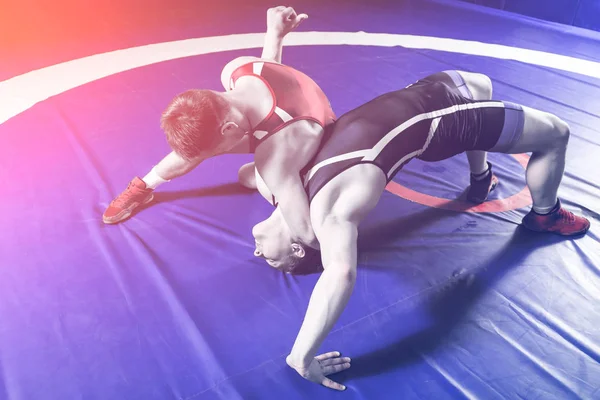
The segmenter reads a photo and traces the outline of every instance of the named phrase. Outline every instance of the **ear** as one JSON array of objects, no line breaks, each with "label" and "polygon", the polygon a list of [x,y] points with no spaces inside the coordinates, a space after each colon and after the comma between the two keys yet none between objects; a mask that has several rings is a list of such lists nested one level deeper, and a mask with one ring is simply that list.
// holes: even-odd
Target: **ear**
[{"label": "ear", "polygon": [[300,244],[294,243],[292,243],[292,250],[295,256],[299,258],[304,258],[306,253],[305,252],[304,248]]},{"label": "ear", "polygon": [[221,134],[224,136],[230,135],[235,133],[239,128],[239,127],[236,123],[229,121],[231,122],[227,122],[222,126],[221,130]]}]

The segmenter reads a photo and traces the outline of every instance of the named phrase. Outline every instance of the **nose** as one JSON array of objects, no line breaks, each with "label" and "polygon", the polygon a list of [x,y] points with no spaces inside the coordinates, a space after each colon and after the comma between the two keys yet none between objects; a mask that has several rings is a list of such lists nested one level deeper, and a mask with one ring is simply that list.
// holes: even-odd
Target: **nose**
[{"label": "nose", "polygon": [[263,254],[259,251],[261,250],[255,249],[254,254],[254,256],[259,257],[263,256],[261,255]]}]

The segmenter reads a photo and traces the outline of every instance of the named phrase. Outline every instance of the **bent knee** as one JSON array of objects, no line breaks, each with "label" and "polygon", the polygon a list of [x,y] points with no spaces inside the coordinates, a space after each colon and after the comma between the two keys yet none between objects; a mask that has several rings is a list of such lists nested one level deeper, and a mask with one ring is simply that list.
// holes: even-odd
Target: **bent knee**
[{"label": "bent knee", "polygon": [[486,75],[479,73],[475,73],[460,71],[458,71],[463,78],[472,95],[474,100],[482,101],[483,100],[489,100],[492,98],[493,90],[493,85],[491,79]]},{"label": "bent knee", "polygon": [[563,120],[555,115],[551,115],[551,122],[553,129],[553,133],[554,137],[558,144],[565,145],[568,143],[570,135],[570,128],[568,124]]},{"label": "bent knee", "polygon": [[493,87],[492,80],[488,76],[483,74],[479,74],[480,83],[482,92],[485,97],[486,101],[492,98],[493,91]]},{"label": "bent knee", "polygon": [[255,166],[254,161],[243,165],[238,172],[238,182],[243,186],[249,189],[256,189],[257,187],[256,183],[255,170]]}]

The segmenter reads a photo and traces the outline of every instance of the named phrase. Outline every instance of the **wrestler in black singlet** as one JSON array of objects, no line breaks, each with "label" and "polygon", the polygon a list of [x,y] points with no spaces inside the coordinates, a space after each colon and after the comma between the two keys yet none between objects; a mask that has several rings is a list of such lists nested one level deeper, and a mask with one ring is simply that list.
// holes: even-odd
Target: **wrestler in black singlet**
[{"label": "wrestler in black singlet", "polygon": [[512,103],[497,101],[474,101],[459,74],[452,70],[432,75],[404,89],[382,95],[340,117],[337,122],[327,127],[319,152],[310,164],[304,176],[304,182],[310,201],[325,184],[345,170],[357,164],[369,163],[379,166],[386,175],[389,182],[402,167],[414,157],[427,161],[439,161],[469,150],[491,150],[502,136],[518,136],[522,130],[523,120],[521,107]]}]

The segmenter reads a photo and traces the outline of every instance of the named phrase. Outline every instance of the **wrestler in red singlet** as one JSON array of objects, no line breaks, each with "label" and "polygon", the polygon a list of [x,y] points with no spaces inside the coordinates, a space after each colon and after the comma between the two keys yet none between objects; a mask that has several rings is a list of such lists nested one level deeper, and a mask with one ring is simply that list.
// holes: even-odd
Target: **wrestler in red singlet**
[{"label": "wrestler in red singlet", "polygon": [[237,80],[244,76],[254,76],[262,80],[269,89],[273,97],[273,106],[269,114],[255,128],[251,136],[250,143],[252,153],[260,143],[293,122],[300,120],[310,120],[316,122],[324,128],[334,122],[336,118],[328,99],[319,86],[310,78],[304,74],[290,67],[281,64],[261,61],[254,61],[239,67],[232,73],[229,90],[233,89]]}]

